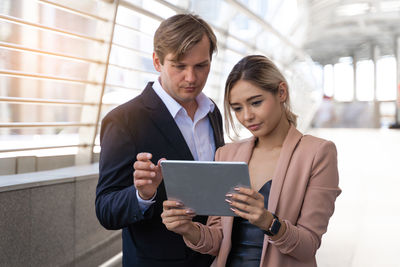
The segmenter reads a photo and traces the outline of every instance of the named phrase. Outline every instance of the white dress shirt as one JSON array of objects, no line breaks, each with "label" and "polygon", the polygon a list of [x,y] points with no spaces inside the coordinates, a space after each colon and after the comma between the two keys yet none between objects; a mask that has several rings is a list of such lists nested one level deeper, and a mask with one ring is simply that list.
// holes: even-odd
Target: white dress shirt
[{"label": "white dress shirt", "polygon": [[[158,79],[156,80],[153,85],[154,90],[166,106],[181,132],[193,156],[194,160],[207,161],[212,161],[214,158],[215,148],[214,133],[208,117],[208,113],[214,111],[215,105],[202,91],[196,98],[198,106],[193,120],[189,117],[185,109],[163,89]],[[143,213],[155,202],[154,199],[155,195],[151,200],[145,200],[141,199],[137,191],[137,197],[140,209]]]}]

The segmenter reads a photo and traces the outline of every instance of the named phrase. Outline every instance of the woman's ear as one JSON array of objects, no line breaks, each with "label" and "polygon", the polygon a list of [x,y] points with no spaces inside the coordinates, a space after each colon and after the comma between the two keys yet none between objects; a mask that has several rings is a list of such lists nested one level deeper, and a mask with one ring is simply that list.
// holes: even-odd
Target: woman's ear
[{"label": "woman's ear", "polygon": [[155,52],[153,52],[153,64],[155,68],[158,72],[161,72],[161,63],[159,58]]},{"label": "woman's ear", "polygon": [[281,103],[285,102],[287,98],[288,92],[287,86],[285,82],[281,82],[279,85],[278,89],[278,93],[279,99]]}]

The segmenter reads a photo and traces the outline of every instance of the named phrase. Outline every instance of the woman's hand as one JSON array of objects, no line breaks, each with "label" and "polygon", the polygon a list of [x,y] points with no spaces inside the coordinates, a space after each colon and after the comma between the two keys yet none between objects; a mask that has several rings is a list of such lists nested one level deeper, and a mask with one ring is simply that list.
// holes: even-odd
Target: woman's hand
[{"label": "woman's hand", "polygon": [[235,189],[236,193],[225,195],[228,197],[226,200],[231,206],[231,210],[237,215],[243,218],[248,220],[249,222],[263,230],[267,230],[271,224],[273,219],[273,215],[265,209],[264,204],[264,199],[263,195],[254,190],[249,188],[240,187]]},{"label": "woman's hand", "polygon": [[187,239],[193,244],[197,244],[200,239],[200,229],[196,224],[191,221],[196,215],[194,211],[190,209],[185,209],[183,204],[178,201],[167,200],[163,202],[163,212],[161,215],[162,221],[168,230],[172,231],[183,236]]}]

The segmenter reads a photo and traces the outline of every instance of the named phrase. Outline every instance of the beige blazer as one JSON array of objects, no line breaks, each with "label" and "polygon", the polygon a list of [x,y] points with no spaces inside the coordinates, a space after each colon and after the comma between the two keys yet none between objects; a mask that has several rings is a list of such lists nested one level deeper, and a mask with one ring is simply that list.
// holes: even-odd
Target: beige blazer
[{"label": "beige blazer", "polygon": [[[269,198],[268,210],[276,214],[287,226],[286,232],[280,239],[273,242],[265,234],[260,267],[289,267],[316,266],[315,254],[321,243],[321,237],[326,232],[329,220],[333,213],[335,200],[341,191],[338,185],[337,153],[334,143],[308,135],[302,135],[295,127],[291,126],[283,144],[278,162],[272,180],[272,185]],[[198,224],[201,231],[201,237],[198,244],[193,244],[186,240],[186,244],[192,249],[203,253],[217,256],[211,266],[224,267],[231,248],[231,240],[233,217],[218,217],[214,216],[209,218],[207,225]],[[216,161],[243,161],[248,163],[253,151],[255,141],[255,137],[227,145],[217,150],[216,155]]]}]

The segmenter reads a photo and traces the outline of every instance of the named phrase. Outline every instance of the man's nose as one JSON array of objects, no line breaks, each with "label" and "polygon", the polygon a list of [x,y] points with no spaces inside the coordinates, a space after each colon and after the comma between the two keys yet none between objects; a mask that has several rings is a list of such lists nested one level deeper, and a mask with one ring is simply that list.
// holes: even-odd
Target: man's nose
[{"label": "man's nose", "polygon": [[185,78],[186,82],[193,83],[196,81],[196,74],[194,68],[187,68],[185,75]]}]

